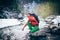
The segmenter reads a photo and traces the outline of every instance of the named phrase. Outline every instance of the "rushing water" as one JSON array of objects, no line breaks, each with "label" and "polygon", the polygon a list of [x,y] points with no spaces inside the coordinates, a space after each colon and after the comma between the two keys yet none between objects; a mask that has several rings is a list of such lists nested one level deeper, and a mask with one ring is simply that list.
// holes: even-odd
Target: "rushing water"
[{"label": "rushing water", "polygon": [[47,35],[49,34],[46,35],[48,36],[29,36],[31,37],[30,40],[60,40],[60,35],[52,34]]},{"label": "rushing water", "polygon": [[[10,29],[7,28],[7,30],[4,30],[4,29],[2,31],[0,30],[0,40],[19,40],[19,37],[22,37],[20,35],[21,32],[20,32],[20,29],[18,30],[18,26],[16,27],[15,28],[14,27]],[[29,40],[60,40],[60,35],[52,34],[51,33],[47,33],[47,35],[46,36],[32,36],[32,35],[30,35],[30,39]],[[0,15],[3,18],[3,17],[9,19],[12,18],[13,19],[13,18],[18,18],[18,16],[21,16],[21,15],[19,15],[20,13],[18,13],[16,11],[11,11],[9,9],[8,10],[6,9],[6,10],[3,10],[3,15],[2,14]],[[24,12],[28,13],[27,12],[29,12],[32,13],[34,11],[35,7],[37,4],[33,1],[33,3],[29,3],[24,5]],[[4,35],[4,33],[3,32],[6,32],[7,34]],[[19,33],[17,33],[19,31]],[[12,34],[10,34],[12,32]],[[1,35],[3,35],[2,37]],[[21,38],[20,40],[22,40]],[[17,39],[14,39],[17,38]],[[13,33],[13,32],[15,32]],[[24,34],[22,33],[22,34]],[[17,34],[19,34],[17,35]],[[28,39],[28,37],[27,38]],[[20,26],[19,26],[20,27]],[[16,29],[15,29],[16,28]],[[10,31],[9,30],[10,30]],[[14,35],[15,34],[15,35]],[[13,36],[14,35],[14,36]],[[15,37],[16,36],[16,37]],[[14,37],[15,37],[15,38]]]},{"label": "rushing water", "polygon": [[[20,22],[21,23],[19,20],[18,22],[15,22],[16,20],[14,21],[13,19],[11,22],[8,20],[10,23],[7,22],[7,24],[5,20],[5,26],[6,24],[8,25],[9,24],[10,26],[8,26],[3,28],[2,29],[0,28],[0,39],[2,39],[2,40],[59,40],[60,39],[60,35],[57,35],[57,34],[46,33],[47,35],[43,36],[42,35],[41,36],[32,36],[32,35],[28,35],[29,34],[29,32],[27,28],[26,29],[24,29],[24,31],[22,31],[22,26],[23,26],[23,24],[20,24],[20,25],[14,25],[14,26],[12,26],[10,25],[12,21],[13,22],[13,24],[15,24],[18,23],[19,24],[18,22]],[[26,21],[25,22],[22,22],[22,23],[25,23]],[[1,23],[4,24],[4,22]],[[40,32],[39,35],[41,32]],[[25,19],[26,20],[26,19]],[[42,24],[41,24],[42,25]],[[4,26],[4,25],[3,25]],[[1,26],[2,27],[2,26]],[[43,26],[42,26],[43,27]],[[40,29],[41,30],[41,29]],[[45,30],[46,30],[46,29]]]}]

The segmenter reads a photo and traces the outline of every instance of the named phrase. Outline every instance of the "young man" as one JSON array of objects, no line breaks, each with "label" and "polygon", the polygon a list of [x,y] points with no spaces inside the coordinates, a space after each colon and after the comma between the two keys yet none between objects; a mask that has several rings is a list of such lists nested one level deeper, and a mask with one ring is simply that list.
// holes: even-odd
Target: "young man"
[{"label": "young man", "polygon": [[33,16],[33,14],[28,13],[27,18],[28,16],[28,21],[24,26],[22,30],[24,30],[24,29],[26,26],[27,24],[29,28],[31,33],[33,33],[39,30],[39,26],[38,28],[39,22],[38,23],[37,18]]}]

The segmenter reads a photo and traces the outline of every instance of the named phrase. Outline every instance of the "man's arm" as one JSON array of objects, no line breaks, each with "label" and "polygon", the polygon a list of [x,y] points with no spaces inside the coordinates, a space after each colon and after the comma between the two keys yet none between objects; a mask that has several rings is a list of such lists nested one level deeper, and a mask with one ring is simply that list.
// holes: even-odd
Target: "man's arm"
[{"label": "man's arm", "polygon": [[22,30],[24,30],[24,29],[26,26],[28,22],[24,25],[24,26]]}]

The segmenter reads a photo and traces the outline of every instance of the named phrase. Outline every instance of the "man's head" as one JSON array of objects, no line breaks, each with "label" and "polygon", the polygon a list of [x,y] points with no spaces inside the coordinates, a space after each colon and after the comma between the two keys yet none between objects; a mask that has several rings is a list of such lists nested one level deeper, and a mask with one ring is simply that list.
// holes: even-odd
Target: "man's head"
[{"label": "man's head", "polygon": [[27,16],[30,16],[31,14],[32,13],[28,13]]}]

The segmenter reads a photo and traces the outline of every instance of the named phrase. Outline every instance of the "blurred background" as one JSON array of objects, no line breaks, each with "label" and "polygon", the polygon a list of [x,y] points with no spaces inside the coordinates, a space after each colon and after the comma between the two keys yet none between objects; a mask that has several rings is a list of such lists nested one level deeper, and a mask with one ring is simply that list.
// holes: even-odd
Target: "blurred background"
[{"label": "blurred background", "polygon": [[[8,17],[11,18],[11,17],[17,18],[17,16],[19,14],[21,13],[21,14],[25,14],[30,12],[30,13],[35,13],[40,16],[39,16],[44,18],[50,15],[59,15],[60,14],[60,0],[0,0],[0,18],[8,18],[7,15],[9,14],[9,16],[11,16],[11,17]],[[10,14],[17,14],[17,15],[12,15],[12,16]],[[10,12],[13,12],[13,13],[10,13]],[[13,16],[16,16],[16,17]],[[6,11],[8,11],[6,12]],[[7,13],[9,13],[7,14]]]}]

